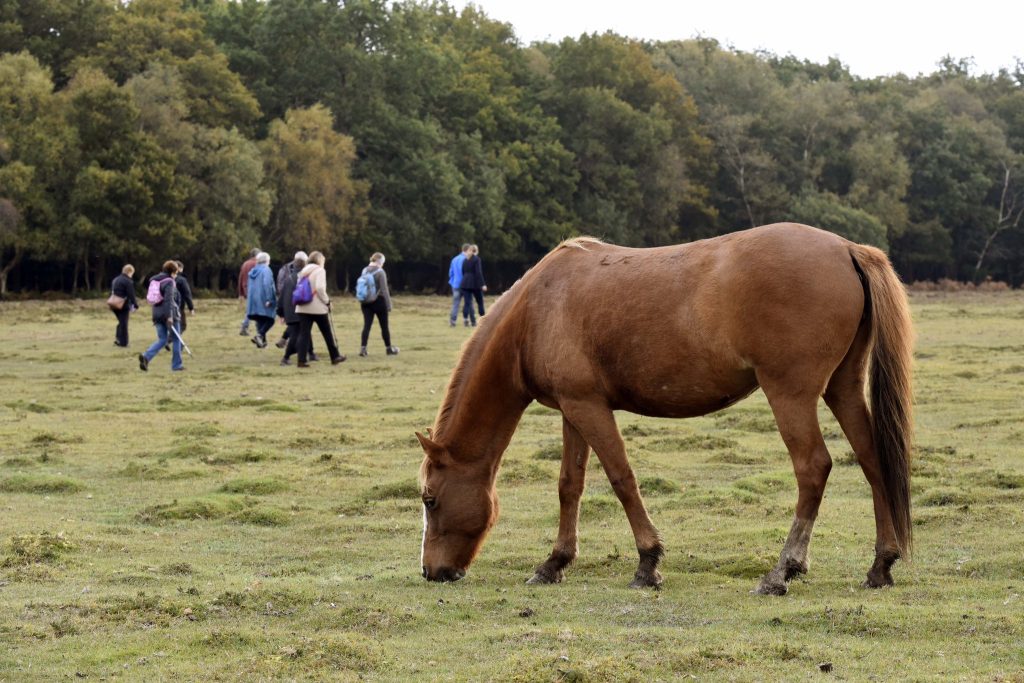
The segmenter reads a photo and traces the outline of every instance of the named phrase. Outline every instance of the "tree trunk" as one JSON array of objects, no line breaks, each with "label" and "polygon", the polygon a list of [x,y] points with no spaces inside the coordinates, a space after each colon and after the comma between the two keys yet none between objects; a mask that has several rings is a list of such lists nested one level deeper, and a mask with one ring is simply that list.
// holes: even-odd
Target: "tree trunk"
[{"label": "tree trunk", "polygon": [[21,259],[23,253],[21,249],[16,248],[12,259],[0,269],[0,296],[6,295],[8,290],[7,287],[9,273],[17,266]]}]

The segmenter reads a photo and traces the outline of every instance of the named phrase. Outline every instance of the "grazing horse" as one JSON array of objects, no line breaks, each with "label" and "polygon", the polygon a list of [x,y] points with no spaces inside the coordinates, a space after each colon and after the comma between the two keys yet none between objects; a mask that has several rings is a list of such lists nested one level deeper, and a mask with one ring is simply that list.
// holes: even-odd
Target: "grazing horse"
[{"label": "grazing horse", "polygon": [[[808,226],[783,222],[679,246],[646,249],[622,248],[588,238],[570,239],[554,249],[498,300],[464,348],[432,430],[417,436],[426,454],[420,472],[424,517],[422,572],[431,581],[462,579],[499,514],[495,483],[500,461],[527,406],[535,400],[562,413],[563,452],[559,482],[560,522],[553,552],[536,569],[530,583],[557,583],[578,553],[577,523],[590,449],[595,452],[625,510],[640,556],[633,587],[658,586],[664,546],[644,504],[612,411],[623,410],[647,416],[680,418],[707,414],[732,405],[760,387],[764,391],[792,461],[798,487],[795,517],[777,565],[761,579],[757,593],[785,595],[791,578],[808,570],[808,544],[832,463],[817,420],[817,402],[823,396],[849,440],[872,491],[876,531],[875,557],[864,585],[878,587],[892,584],[891,565],[911,547],[910,488],[912,327],[904,289],[883,252]],[[864,392],[870,372],[870,408]]]}]

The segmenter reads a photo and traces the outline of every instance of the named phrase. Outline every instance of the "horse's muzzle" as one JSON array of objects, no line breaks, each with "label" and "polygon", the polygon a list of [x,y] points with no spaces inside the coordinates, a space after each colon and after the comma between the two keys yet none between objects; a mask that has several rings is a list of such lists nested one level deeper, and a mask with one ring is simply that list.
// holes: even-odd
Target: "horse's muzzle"
[{"label": "horse's muzzle", "polygon": [[428,581],[441,582],[454,582],[460,580],[465,576],[466,572],[460,569],[446,568],[441,568],[432,574],[425,565],[422,569],[422,574]]}]

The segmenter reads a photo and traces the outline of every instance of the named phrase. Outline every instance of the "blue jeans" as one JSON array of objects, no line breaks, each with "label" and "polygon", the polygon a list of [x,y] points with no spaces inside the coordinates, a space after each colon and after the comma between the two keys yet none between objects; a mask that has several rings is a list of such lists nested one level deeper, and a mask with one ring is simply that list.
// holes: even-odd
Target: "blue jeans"
[{"label": "blue jeans", "polygon": [[461,302],[464,295],[463,291],[459,289],[454,289],[453,292],[452,306],[450,314],[450,323],[453,324],[456,322]]},{"label": "blue jeans", "polygon": [[143,354],[147,361],[150,361],[167,345],[169,336],[172,344],[172,357],[171,370],[177,370],[182,369],[181,345],[178,336],[174,334],[166,322],[154,322],[158,337],[156,342],[153,343]]}]

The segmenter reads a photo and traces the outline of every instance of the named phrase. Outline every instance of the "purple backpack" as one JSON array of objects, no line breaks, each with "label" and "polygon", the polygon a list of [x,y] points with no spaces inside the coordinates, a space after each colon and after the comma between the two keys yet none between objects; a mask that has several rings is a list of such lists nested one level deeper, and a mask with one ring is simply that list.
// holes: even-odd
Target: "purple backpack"
[{"label": "purple backpack", "polygon": [[308,277],[304,277],[299,279],[297,284],[292,294],[292,302],[294,305],[307,304],[313,300],[313,291]]}]

